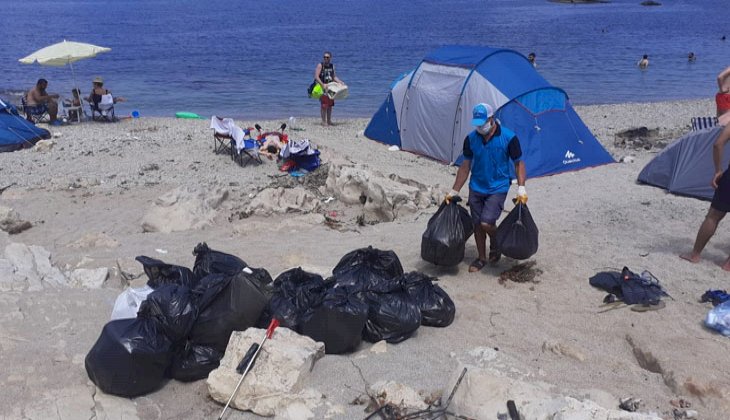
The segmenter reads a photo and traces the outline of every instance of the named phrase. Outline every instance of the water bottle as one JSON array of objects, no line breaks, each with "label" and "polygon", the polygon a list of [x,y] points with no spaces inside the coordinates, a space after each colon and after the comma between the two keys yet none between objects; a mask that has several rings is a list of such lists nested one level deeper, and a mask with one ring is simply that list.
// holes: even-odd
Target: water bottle
[{"label": "water bottle", "polygon": [[296,130],[298,129],[297,125],[297,121],[295,117],[294,116],[290,116],[289,119],[289,126],[290,130]]}]

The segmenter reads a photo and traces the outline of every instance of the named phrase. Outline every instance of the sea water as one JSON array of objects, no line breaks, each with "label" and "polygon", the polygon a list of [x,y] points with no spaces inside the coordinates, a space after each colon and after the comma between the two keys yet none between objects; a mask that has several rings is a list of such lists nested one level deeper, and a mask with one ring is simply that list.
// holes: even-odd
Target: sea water
[{"label": "sea water", "polygon": [[[716,75],[730,63],[730,40],[724,40],[728,17],[727,2],[715,0],[660,0],[662,6],[642,7],[639,0],[620,0],[595,4],[562,4],[539,0],[414,0],[410,1],[368,0],[311,1],[291,0],[226,1],[154,0],[88,0],[18,1],[2,0],[3,46],[0,51],[0,95],[14,101],[41,76],[50,80],[49,91],[68,97],[74,83],[71,69],[19,64],[18,59],[52,43],[66,39],[111,47],[111,52],[74,63],[74,76],[84,95],[88,94],[94,76],[101,75],[115,95],[127,97],[128,101],[117,105],[117,114],[129,114],[136,109],[141,116],[171,116],[178,111],[194,112],[206,117],[212,114],[251,119],[319,116],[318,102],[307,98],[306,90],[325,49],[332,52],[338,76],[349,85],[350,97],[336,104],[333,115],[371,117],[383,100],[396,76],[415,67],[426,53],[445,44],[471,44],[514,49],[525,55],[536,52],[539,72],[550,82],[566,91],[574,104],[638,102],[712,97],[716,90]],[[635,65],[644,53],[649,55],[650,67],[643,72]],[[687,53],[694,52],[697,61],[688,63]]]}]

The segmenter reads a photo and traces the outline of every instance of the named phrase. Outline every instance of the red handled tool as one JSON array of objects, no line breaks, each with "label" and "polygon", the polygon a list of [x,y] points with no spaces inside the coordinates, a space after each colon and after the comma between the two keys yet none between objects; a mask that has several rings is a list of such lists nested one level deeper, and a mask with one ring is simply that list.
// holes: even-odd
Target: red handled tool
[{"label": "red handled tool", "polygon": [[242,375],[219,417],[218,420],[222,420],[226,411],[241,385],[247,373],[252,369],[257,356],[266,341],[271,338],[275,330],[280,324],[278,320],[272,319],[266,331],[265,337],[263,339],[260,344],[256,343],[253,343],[237,366],[236,371]]}]

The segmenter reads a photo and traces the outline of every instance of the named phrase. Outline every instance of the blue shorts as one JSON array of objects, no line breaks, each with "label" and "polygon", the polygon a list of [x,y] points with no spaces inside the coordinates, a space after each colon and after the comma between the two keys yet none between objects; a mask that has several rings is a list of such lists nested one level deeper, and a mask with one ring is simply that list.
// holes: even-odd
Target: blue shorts
[{"label": "blue shorts", "polygon": [[723,173],[721,177],[718,181],[718,188],[715,190],[711,204],[711,207],[717,210],[725,213],[730,212],[730,168]]},{"label": "blue shorts", "polygon": [[470,191],[468,200],[468,204],[470,208],[472,220],[475,226],[484,223],[492,225],[496,225],[496,223],[499,218],[504,207],[504,203],[507,197],[507,193],[499,193],[486,195]]}]

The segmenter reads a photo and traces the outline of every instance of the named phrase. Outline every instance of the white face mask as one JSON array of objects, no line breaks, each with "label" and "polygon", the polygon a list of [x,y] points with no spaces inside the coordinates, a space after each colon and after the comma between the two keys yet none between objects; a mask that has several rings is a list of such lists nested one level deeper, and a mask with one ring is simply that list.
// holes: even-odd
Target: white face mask
[{"label": "white face mask", "polygon": [[483,135],[486,135],[491,130],[492,126],[492,122],[490,120],[486,120],[488,121],[483,125],[476,128],[477,132]]}]

